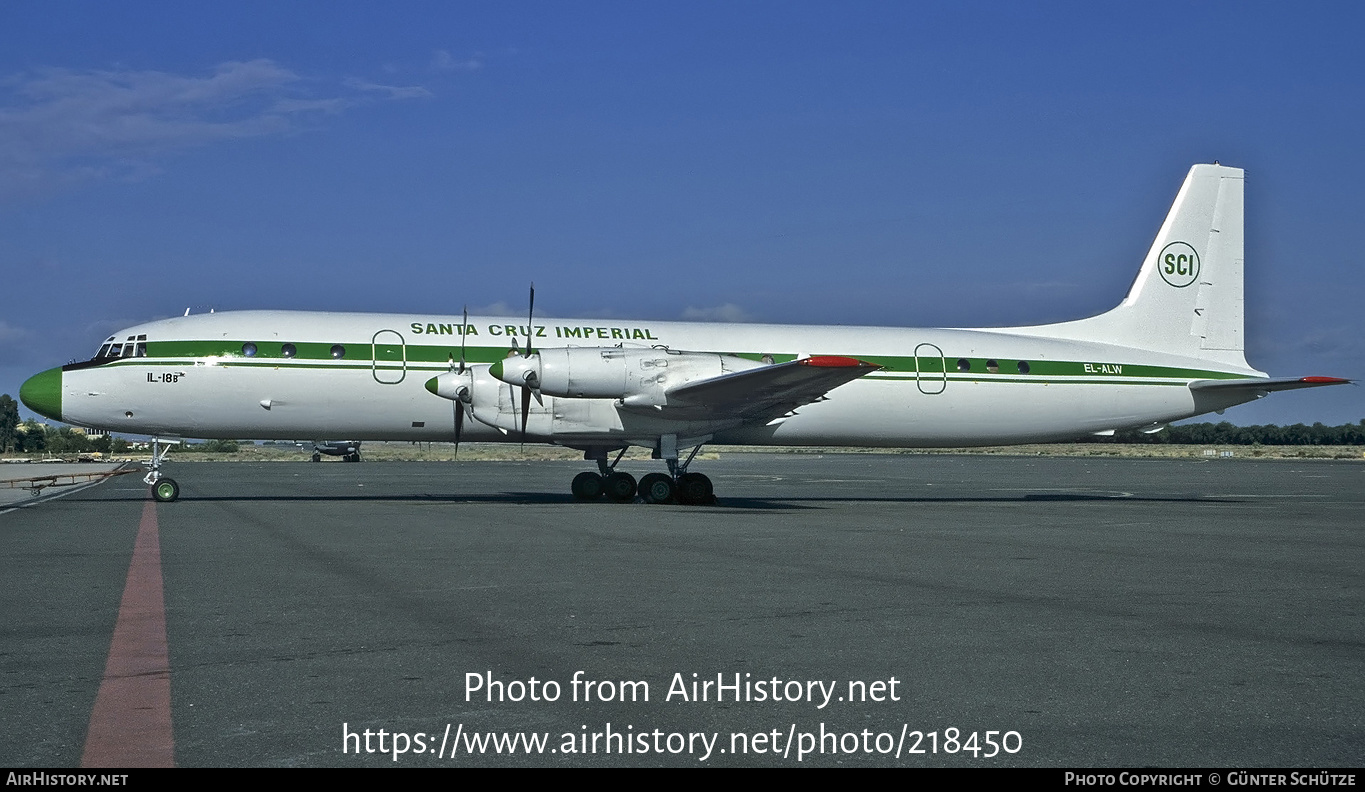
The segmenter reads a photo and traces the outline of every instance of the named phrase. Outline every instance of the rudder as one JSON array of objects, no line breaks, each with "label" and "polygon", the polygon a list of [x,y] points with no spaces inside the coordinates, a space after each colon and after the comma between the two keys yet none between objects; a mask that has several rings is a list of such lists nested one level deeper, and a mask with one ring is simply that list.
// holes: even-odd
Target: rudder
[{"label": "rudder", "polygon": [[1243,267],[1244,263],[1243,169],[1199,163],[1191,168],[1125,299],[1113,310],[1092,318],[1034,329],[1051,335],[1153,350],[1247,368],[1244,351]]}]

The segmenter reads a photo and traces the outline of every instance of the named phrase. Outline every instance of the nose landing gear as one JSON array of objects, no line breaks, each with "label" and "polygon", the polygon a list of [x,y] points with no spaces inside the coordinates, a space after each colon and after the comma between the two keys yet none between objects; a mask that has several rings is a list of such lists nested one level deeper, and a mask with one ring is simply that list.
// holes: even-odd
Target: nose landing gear
[{"label": "nose landing gear", "polygon": [[[143,480],[152,488],[152,495],[157,502],[171,502],[178,499],[179,491],[178,483],[168,477],[163,476],[160,469],[171,446],[180,442],[176,440],[168,441],[153,437],[152,444],[152,458],[148,464],[149,470]],[[167,443],[163,449],[162,443]]]}]

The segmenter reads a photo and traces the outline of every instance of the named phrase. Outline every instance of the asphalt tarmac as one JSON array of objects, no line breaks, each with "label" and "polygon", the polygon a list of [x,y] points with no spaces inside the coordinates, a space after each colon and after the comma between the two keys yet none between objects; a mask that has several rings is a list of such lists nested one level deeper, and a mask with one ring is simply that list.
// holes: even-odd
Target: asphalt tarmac
[{"label": "asphalt tarmac", "polygon": [[[572,502],[567,485],[581,462],[171,464],[182,500],[147,508],[148,488],[131,475],[1,516],[0,766],[73,767],[94,755],[134,757],[144,730],[165,737],[166,758],[181,766],[815,766],[1362,767],[1365,758],[1365,464],[1353,462],[936,456],[729,454],[699,467],[714,479],[719,504],[708,507]],[[154,645],[157,603],[164,601],[160,669],[120,672],[129,634]],[[169,677],[169,707],[100,692]]]}]

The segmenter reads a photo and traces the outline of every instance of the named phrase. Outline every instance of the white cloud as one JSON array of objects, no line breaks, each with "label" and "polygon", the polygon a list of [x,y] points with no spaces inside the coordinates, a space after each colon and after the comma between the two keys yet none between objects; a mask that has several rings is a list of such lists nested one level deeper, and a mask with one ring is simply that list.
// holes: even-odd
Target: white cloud
[{"label": "white cloud", "polygon": [[33,351],[29,347],[34,336],[31,332],[25,329],[0,320],[0,365],[16,364],[25,361],[30,356],[25,353]]},{"label": "white cloud", "polygon": [[189,76],[157,71],[40,69],[0,79],[0,199],[43,193],[65,185],[98,178],[140,178],[160,171],[151,161],[176,151],[231,140],[283,134],[323,115],[334,115],[383,95],[387,100],[431,96],[425,88],[386,86],[352,80],[317,97],[318,85],[265,58],[251,61],[221,63],[209,75]]},{"label": "white cloud", "polygon": [[328,99],[281,99],[275,102],[271,110],[277,113],[286,114],[316,112],[328,114],[336,114],[354,105],[356,101],[346,98],[332,98]]},{"label": "white cloud", "polygon": [[493,304],[482,306],[470,306],[468,310],[471,316],[497,316],[506,317],[519,316],[524,317],[527,313],[525,308],[513,308],[503,301],[499,301]]},{"label": "white cloud", "polygon": [[31,334],[23,328],[12,325],[0,319],[0,344],[17,341],[21,341]]},{"label": "white cloud", "polygon": [[347,86],[362,91],[384,93],[388,99],[401,99],[424,98],[433,97],[432,93],[424,87],[418,86],[390,86],[359,80],[347,80]]},{"label": "white cloud", "polygon": [[682,313],[682,318],[686,320],[712,322],[745,322],[752,321],[752,316],[738,305],[731,303],[728,303],[714,307],[702,308],[688,307]]},{"label": "white cloud", "polygon": [[477,57],[461,60],[454,58],[449,51],[442,49],[434,51],[431,62],[431,69],[439,71],[460,71],[471,72],[480,70],[483,66],[482,61]]}]

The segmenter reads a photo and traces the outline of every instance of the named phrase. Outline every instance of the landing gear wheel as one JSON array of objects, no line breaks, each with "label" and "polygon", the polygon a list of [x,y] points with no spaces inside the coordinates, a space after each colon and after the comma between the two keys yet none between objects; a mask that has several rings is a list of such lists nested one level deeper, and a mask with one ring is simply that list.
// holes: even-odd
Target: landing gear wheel
[{"label": "landing gear wheel", "polygon": [[348,462],[358,463],[360,460],[360,456],[357,452],[352,454],[348,454],[344,459]]},{"label": "landing gear wheel", "polygon": [[312,456],[312,462],[317,463],[321,462],[321,454],[316,452]]},{"label": "landing gear wheel", "polygon": [[152,490],[154,499],[159,502],[171,502],[177,500],[179,493],[179,488],[177,483],[173,479],[167,478],[161,478],[153,485]]},{"label": "landing gear wheel", "polygon": [[713,503],[714,499],[712,483],[708,477],[700,473],[686,473],[679,477],[677,484],[677,498],[679,502],[690,505],[697,505]]},{"label": "landing gear wheel", "polygon": [[669,476],[659,473],[652,473],[644,476],[639,483],[638,492],[641,498],[647,503],[668,503],[673,500],[675,489],[673,480]]},{"label": "landing gear wheel", "polygon": [[636,480],[629,473],[617,472],[609,475],[604,481],[604,493],[609,499],[619,502],[630,502],[636,494]]},{"label": "landing gear wheel", "polygon": [[599,474],[589,471],[584,471],[574,478],[571,485],[571,490],[575,499],[587,501],[598,499],[603,494],[604,486],[604,480]]}]

